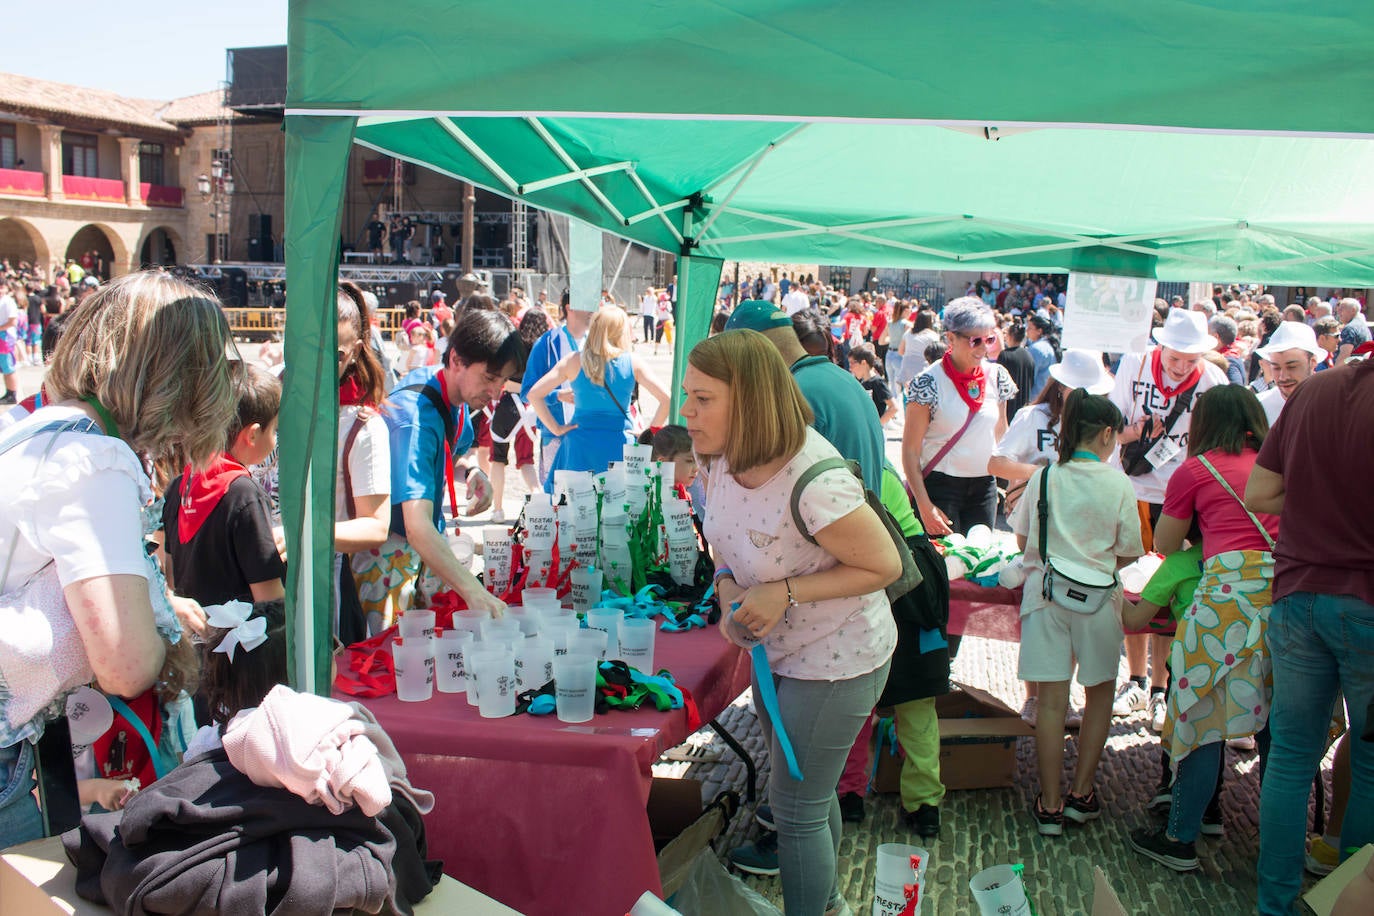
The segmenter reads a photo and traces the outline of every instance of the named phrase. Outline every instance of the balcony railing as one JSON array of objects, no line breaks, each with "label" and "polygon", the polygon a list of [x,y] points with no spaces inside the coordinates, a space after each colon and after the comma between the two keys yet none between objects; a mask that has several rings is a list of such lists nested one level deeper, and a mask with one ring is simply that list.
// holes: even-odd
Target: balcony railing
[{"label": "balcony railing", "polygon": [[115,203],[126,203],[125,185],[122,180],[83,177],[63,174],[63,195],[69,200],[82,200]]},{"label": "balcony railing", "polygon": [[15,169],[0,169],[0,194],[44,197],[46,192],[43,172],[39,171],[31,171]]},{"label": "balcony railing", "polygon": [[179,208],[184,207],[183,189],[178,187],[141,183],[139,187],[140,198],[144,204],[150,207]]}]

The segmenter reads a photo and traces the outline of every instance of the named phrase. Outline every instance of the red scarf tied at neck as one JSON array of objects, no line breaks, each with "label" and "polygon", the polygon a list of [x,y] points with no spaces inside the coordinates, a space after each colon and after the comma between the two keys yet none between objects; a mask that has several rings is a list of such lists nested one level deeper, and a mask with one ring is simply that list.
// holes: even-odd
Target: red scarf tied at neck
[{"label": "red scarf tied at neck", "polygon": [[339,400],[340,406],[355,406],[359,405],[374,406],[367,399],[365,391],[355,375],[350,374],[340,381],[339,390]]},{"label": "red scarf tied at neck", "polygon": [[1177,386],[1171,387],[1165,383],[1162,361],[1162,348],[1158,347],[1153,350],[1151,361],[1151,368],[1154,385],[1161,393],[1166,400],[1173,398],[1177,394],[1193,387],[1200,379],[1202,372],[1200,363],[1194,367],[1189,375]]},{"label": "red scarf tied at neck", "polygon": [[971,412],[976,412],[984,403],[986,391],[986,380],[981,360],[971,372],[961,372],[955,365],[950,353],[946,351],[942,358],[942,368]]},{"label": "red scarf tied at neck", "polygon": [[248,476],[249,472],[243,465],[226,453],[222,453],[213,460],[203,473],[195,473],[191,466],[187,465],[183,472],[181,487],[181,501],[178,511],[178,535],[182,544],[188,543],[196,534],[227,492],[230,485],[240,477]]}]

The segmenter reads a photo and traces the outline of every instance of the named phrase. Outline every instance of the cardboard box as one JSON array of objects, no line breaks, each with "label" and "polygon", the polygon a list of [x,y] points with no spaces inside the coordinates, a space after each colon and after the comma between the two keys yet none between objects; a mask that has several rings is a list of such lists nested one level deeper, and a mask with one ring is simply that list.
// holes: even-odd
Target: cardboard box
[{"label": "cardboard box", "polygon": [[656,778],[652,782],[647,808],[651,832],[655,845],[663,895],[665,899],[673,896],[688,877],[697,858],[727,826],[726,814],[719,805],[713,805],[708,811],[703,803],[703,784],[698,780],[687,778],[678,779]]},{"label": "cardboard box", "polygon": [[1315,916],[1329,916],[1338,898],[1347,885],[1358,875],[1366,869],[1371,858],[1374,854],[1374,844],[1365,846],[1353,854],[1335,870],[1325,877],[1301,898],[1302,905]]},{"label": "cardboard box", "polygon": [[1017,738],[1034,736],[1034,730],[1017,712],[989,693],[968,685],[954,683],[952,692],[935,700],[939,720],[941,778],[947,789],[967,789],[1012,787],[1015,783]]},{"label": "cardboard box", "polygon": [[[75,893],[75,869],[68,862],[59,837],[52,837],[10,848],[0,855],[0,916],[94,916],[113,912],[108,908],[84,900]],[[518,912],[447,876],[442,876],[440,884],[414,909],[416,916],[441,916],[445,914],[460,913],[472,916],[521,916]]]},{"label": "cardboard box", "polygon": [[1094,866],[1094,891],[1091,916],[1128,916],[1119,898],[1110,884],[1100,866]]}]

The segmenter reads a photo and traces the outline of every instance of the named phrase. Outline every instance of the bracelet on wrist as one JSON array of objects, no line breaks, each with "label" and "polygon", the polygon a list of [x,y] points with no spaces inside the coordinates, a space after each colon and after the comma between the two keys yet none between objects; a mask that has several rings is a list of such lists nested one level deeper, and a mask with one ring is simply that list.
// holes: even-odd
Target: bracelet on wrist
[{"label": "bracelet on wrist", "polygon": [[787,589],[788,608],[797,607],[798,603],[794,596],[792,587],[789,576],[783,580]]}]

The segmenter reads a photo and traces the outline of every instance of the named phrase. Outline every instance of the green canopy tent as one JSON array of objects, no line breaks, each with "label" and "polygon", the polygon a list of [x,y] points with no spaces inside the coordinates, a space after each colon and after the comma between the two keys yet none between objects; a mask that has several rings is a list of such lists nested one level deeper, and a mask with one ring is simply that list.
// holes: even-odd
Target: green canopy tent
[{"label": "green canopy tent", "polygon": [[287,591],[296,608],[294,682],[327,691],[329,581],[336,432],[331,377],[335,339],[333,292],[347,153],[355,142],[679,255],[680,328],[673,389],[677,389],[686,351],[706,331],[724,258],[999,271],[1081,270],[1169,279],[1223,279],[1339,286],[1374,286],[1374,109],[1364,99],[1374,82],[1374,20],[1361,2],[1322,0],[1297,7],[1281,0],[1175,0],[1145,6],[1097,0],[984,4],[876,2],[842,7],[810,0],[686,4],[647,0],[570,3],[417,0],[401,9],[351,0],[291,0],[289,24],[286,253],[292,288],[282,454],[283,509],[292,563]]}]

